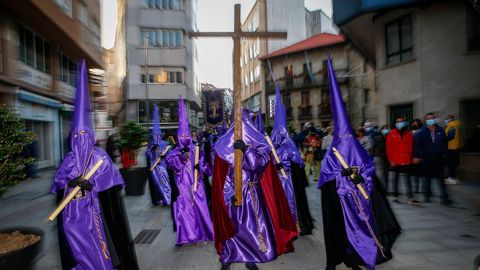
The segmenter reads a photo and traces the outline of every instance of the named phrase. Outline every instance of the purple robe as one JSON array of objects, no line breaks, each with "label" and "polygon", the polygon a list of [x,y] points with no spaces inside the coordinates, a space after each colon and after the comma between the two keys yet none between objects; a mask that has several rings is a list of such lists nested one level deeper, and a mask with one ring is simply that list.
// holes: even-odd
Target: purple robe
[{"label": "purple robe", "polygon": [[191,143],[185,147],[189,147],[189,152],[182,154],[179,148],[172,150],[166,158],[166,162],[173,171],[179,194],[176,200],[173,204],[176,227],[177,238],[176,243],[178,245],[213,240],[213,228],[207,203],[203,179],[204,174],[211,175],[211,174],[205,161],[203,153],[200,153],[199,162],[200,171],[198,172],[197,187],[196,193],[194,190],[194,172],[195,146]]},{"label": "purple robe", "polygon": [[[171,190],[169,176],[167,169],[167,164],[164,156],[161,161],[156,165],[152,171],[148,168],[151,179],[154,185],[160,196],[160,199],[156,202],[153,203],[156,205],[170,205],[171,201]],[[160,140],[159,144],[152,142],[148,146],[146,154],[147,156],[149,166],[153,166],[155,163],[161,156],[169,145],[167,141]],[[165,157],[166,156],[170,150],[165,153]]]},{"label": "purple robe", "polygon": [[[93,167],[98,160],[103,159],[103,163],[90,179],[89,183],[93,184],[93,191],[84,191],[85,195],[83,198],[74,199],[66,206],[61,215],[64,231],[73,256],[77,264],[73,269],[79,270],[96,269],[113,269],[104,229],[104,225],[101,216],[101,210],[98,193],[117,185],[123,187],[124,183],[122,178],[117,169],[107,154],[100,148],[94,147],[90,162],[86,169],[86,173]],[[65,198],[74,188],[67,187],[68,181],[72,180],[79,176],[83,173],[83,168],[79,166],[78,157],[74,152],[69,152],[65,158],[57,172],[54,178],[54,182],[51,192],[55,193],[63,189]]]},{"label": "purple robe", "polygon": [[318,188],[320,188],[327,182],[336,180],[336,189],[340,202],[342,208],[346,233],[350,247],[346,251],[347,255],[357,253],[361,258],[367,267],[374,270],[378,248],[374,239],[376,232],[375,223],[372,211],[371,200],[366,200],[352,181],[347,177],[343,177],[341,174],[343,167],[333,152],[332,147],[336,148],[350,167],[358,167],[359,173],[366,182],[361,184],[365,188],[370,197],[373,190],[373,177],[375,174],[375,167],[372,159],[359,143],[355,137],[347,116],[346,111],[330,58],[328,59],[328,71],[330,83],[330,91],[334,124],[333,140],[330,148],[327,152],[322,162],[321,172],[318,183]]},{"label": "purple robe", "polygon": [[[224,263],[245,262],[261,263],[274,260],[277,256],[275,249],[275,238],[273,226],[268,213],[260,182],[263,173],[270,160],[271,150],[265,138],[259,133],[248,119],[248,116],[243,115],[243,140],[248,147],[243,155],[242,170],[242,194],[243,198],[241,207],[234,206],[232,200],[234,196],[233,166],[234,162],[233,147],[233,124],[223,136],[219,138],[214,148],[218,156],[231,165],[225,181],[224,190],[224,198],[228,213],[236,229],[236,235],[222,243],[222,252],[219,259]],[[259,235],[262,235],[266,250],[265,252],[260,250],[260,246]]]}]

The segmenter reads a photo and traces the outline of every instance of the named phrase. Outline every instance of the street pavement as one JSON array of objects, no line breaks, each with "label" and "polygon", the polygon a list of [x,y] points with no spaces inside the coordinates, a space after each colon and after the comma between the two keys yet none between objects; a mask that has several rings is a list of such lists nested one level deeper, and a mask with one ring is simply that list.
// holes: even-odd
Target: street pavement
[{"label": "street pavement", "polygon": [[[390,202],[403,230],[393,249],[394,258],[388,262],[378,266],[380,270],[399,270],[403,269],[428,270],[444,270],[473,269],[473,260],[480,252],[480,181],[463,181],[461,185],[447,186],[454,204],[450,207],[440,205],[436,183],[432,184],[434,196],[431,203],[422,203],[418,206]],[[177,269],[181,270],[200,269],[221,269],[212,243],[205,243],[175,247],[175,235],[173,231],[169,207],[152,207],[147,186],[145,196],[124,196],[133,237],[137,236],[143,229],[152,229],[161,230],[157,238],[151,244],[136,244],[136,251],[141,269],[150,270]],[[0,228],[20,225],[41,227],[45,232],[45,244],[37,264],[37,269],[61,269],[57,239],[56,223],[47,223],[47,217],[55,206],[55,196],[48,193],[52,182],[53,170],[39,172],[39,178],[23,182],[12,188],[0,198]],[[280,256],[276,261],[259,265],[259,269],[318,270],[325,268],[325,258],[320,199],[320,192],[312,181],[307,190],[311,210],[316,223],[313,235],[300,237],[295,242],[296,252]],[[247,269],[241,264],[232,265],[232,270]],[[418,200],[422,199],[420,194],[415,194]],[[342,265],[336,269],[348,269]],[[406,201],[405,196],[401,196],[402,201]]]}]

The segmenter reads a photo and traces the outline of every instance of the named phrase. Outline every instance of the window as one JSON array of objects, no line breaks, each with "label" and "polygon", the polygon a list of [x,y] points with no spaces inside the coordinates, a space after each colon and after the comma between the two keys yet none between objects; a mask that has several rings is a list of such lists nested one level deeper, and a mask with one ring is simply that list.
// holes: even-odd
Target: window
[{"label": "window", "polygon": [[252,69],[250,72],[250,83],[253,83],[254,81],[254,75]]},{"label": "window", "polygon": [[480,12],[475,10],[475,9],[468,4],[467,5],[467,50],[470,51],[476,50],[480,50]]},{"label": "window", "polygon": [[80,21],[85,25],[87,25],[88,20],[87,11],[87,6],[83,3],[80,1],[78,1],[77,14],[77,19]]},{"label": "window", "polygon": [[145,39],[148,39],[149,45],[154,46],[163,47],[178,48],[183,46],[183,30],[173,30],[151,29],[142,29],[140,39],[141,37],[141,44],[145,44]]},{"label": "window", "polygon": [[255,81],[258,81],[260,78],[260,65],[257,65],[255,68]]},{"label": "window", "polygon": [[291,98],[290,93],[286,93],[282,95],[283,99],[283,103],[285,106],[285,107],[287,110],[288,111],[291,106]]},{"label": "window", "polygon": [[308,65],[308,67],[306,63],[303,66],[303,78],[304,82],[312,82],[312,78],[313,74],[311,74],[311,69],[312,67],[310,62]]},{"label": "window", "polygon": [[[160,84],[183,84],[183,72],[182,68],[171,68],[153,67],[149,67],[148,69],[149,77],[149,83]],[[145,83],[145,70],[143,67],[140,76],[141,83]]]},{"label": "window", "polygon": [[301,94],[301,106],[304,107],[309,105],[310,93],[309,91],[303,91]]},{"label": "window", "polygon": [[77,63],[71,59],[63,53],[60,53],[59,62],[60,71],[58,79],[73,86],[75,86],[76,81],[77,69]]},{"label": "window", "polygon": [[100,47],[100,28],[98,23],[94,20],[92,20],[90,24],[90,27],[92,35],[92,44],[94,44],[96,46]]},{"label": "window", "polygon": [[413,57],[412,34],[411,16],[405,16],[388,24],[385,26],[386,46],[386,64],[393,64],[402,62],[410,59]]},{"label": "window", "polygon": [[145,8],[154,9],[174,10],[181,10],[182,8],[182,0],[144,0],[143,5]]},{"label": "window", "polygon": [[368,89],[363,89],[363,95],[364,101],[364,105],[368,105],[370,102],[370,90]]},{"label": "window", "polygon": [[285,79],[287,88],[289,88],[293,87],[293,69],[292,65],[288,65],[288,66],[284,68],[285,75]]},{"label": "window", "polygon": [[409,124],[413,119],[413,104],[406,104],[404,105],[400,105],[390,106],[390,123],[394,124],[395,123],[395,119],[399,117],[404,117]]},{"label": "window", "polygon": [[24,63],[40,71],[50,74],[51,72],[50,63],[51,65],[51,48],[48,42],[47,42],[37,35],[22,25],[18,25],[19,51],[19,60]]},{"label": "window", "polygon": [[57,4],[64,14],[70,17],[72,17],[72,5],[71,0],[55,0],[53,1]]}]

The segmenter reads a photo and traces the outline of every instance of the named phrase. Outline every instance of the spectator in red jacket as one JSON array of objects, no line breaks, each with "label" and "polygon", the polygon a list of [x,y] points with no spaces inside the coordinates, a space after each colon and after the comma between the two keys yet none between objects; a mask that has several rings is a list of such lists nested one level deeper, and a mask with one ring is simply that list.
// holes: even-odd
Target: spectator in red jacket
[{"label": "spectator in red jacket", "polygon": [[408,129],[408,123],[406,122],[404,117],[396,117],[395,128],[386,136],[386,150],[388,159],[391,167],[394,172],[393,185],[393,193],[395,197],[394,202],[398,202],[398,181],[400,172],[406,174],[406,184],[408,200],[408,204],[417,204],[418,202],[413,198],[410,179],[412,161],[413,145],[413,138],[412,134]]}]

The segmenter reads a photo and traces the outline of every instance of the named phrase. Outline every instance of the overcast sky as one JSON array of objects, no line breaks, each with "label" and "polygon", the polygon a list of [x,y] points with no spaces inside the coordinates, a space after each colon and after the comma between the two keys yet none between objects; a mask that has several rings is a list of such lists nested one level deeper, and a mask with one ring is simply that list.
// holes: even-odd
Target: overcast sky
[{"label": "overcast sky", "polygon": [[[231,59],[233,47],[231,39],[225,38],[198,38],[199,67],[198,74],[200,82],[207,82],[221,88],[226,87],[232,88],[232,66]],[[233,31],[233,18],[234,4],[239,2],[242,6],[242,21],[245,18],[255,2],[255,0],[198,0],[197,23],[200,31]],[[114,43],[117,11],[116,4],[117,0],[102,0],[102,46],[106,48],[111,48]],[[312,10],[322,8],[326,14],[331,15],[331,0],[305,0],[306,7]]]}]

